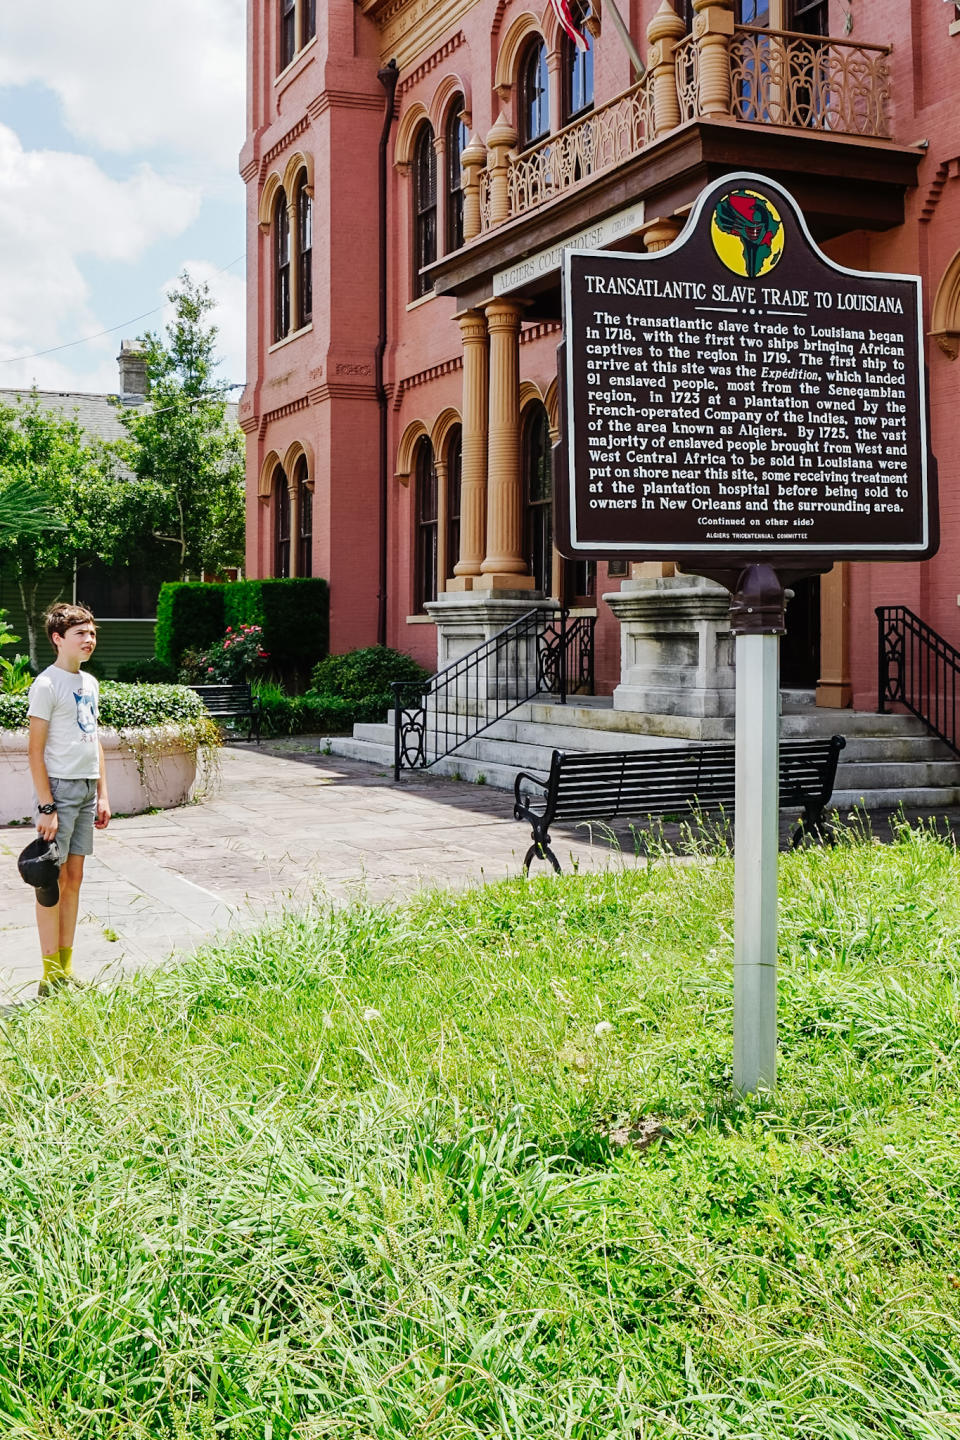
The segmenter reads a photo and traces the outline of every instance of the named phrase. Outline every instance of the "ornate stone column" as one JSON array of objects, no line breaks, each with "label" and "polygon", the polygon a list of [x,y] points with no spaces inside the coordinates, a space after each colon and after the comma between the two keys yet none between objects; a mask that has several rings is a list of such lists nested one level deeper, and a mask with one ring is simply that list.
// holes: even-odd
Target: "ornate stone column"
[{"label": "ornate stone column", "polygon": [[852,685],[850,671],[849,648],[850,568],[848,562],[836,562],[831,571],[820,578],[821,645],[820,675],[816,689],[816,706],[830,708],[846,708],[852,704]]},{"label": "ornate stone column", "polygon": [[657,252],[666,248],[676,239],[682,228],[681,223],[671,218],[656,218],[641,229],[646,252]]},{"label": "ornate stone column", "polygon": [[475,133],[461,155],[461,166],[463,178],[464,204],[463,214],[464,244],[480,235],[482,224],[480,197],[480,174],[486,164],[487,151]]},{"label": "ornate stone column", "polygon": [[479,577],[485,550],[486,530],[488,384],[488,339],[486,318],[481,311],[468,310],[459,317],[463,351],[462,442],[460,555],[455,560],[453,575],[445,587],[449,591],[466,591],[473,588],[474,577]]},{"label": "ornate stone column", "polygon": [[509,154],[517,145],[517,133],[502,112],[487,137],[490,210],[490,226],[494,227],[504,222],[509,216]]},{"label": "ornate stone column", "polygon": [[662,0],[660,7],[648,26],[646,34],[649,45],[649,68],[652,74],[654,120],[656,136],[677,128],[680,123],[680,109],[676,79],[675,45],[686,34],[684,24],[667,0]]},{"label": "ornate stone column", "polygon": [[699,51],[699,112],[705,116],[729,116],[731,93],[729,47],[734,30],[733,0],[692,0],[695,14],[693,32]]},{"label": "ornate stone column", "polygon": [[485,308],[490,340],[489,434],[487,492],[487,544],[480,577],[473,587],[492,590],[526,590],[534,588],[534,578],[529,575],[523,554],[519,397],[519,338],[522,310],[522,303],[503,298],[489,302]]}]

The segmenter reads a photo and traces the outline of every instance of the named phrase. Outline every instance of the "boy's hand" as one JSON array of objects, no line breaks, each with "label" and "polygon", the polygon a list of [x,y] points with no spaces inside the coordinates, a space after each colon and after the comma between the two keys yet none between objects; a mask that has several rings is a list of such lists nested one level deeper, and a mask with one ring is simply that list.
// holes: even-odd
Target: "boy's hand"
[{"label": "boy's hand", "polygon": [[54,840],[58,830],[58,815],[55,811],[48,815],[44,814],[38,815],[36,825],[39,836],[47,842]]},{"label": "boy's hand", "polygon": [[105,829],[108,825],[112,814],[108,800],[104,797],[97,797],[95,827],[98,829]]}]

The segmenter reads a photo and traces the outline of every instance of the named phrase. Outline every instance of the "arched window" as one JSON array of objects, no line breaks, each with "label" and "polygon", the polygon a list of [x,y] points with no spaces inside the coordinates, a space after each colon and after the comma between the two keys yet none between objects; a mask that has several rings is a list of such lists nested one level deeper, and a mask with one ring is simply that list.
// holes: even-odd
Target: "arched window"
[{"label": "arched window", "polygon": [[300,455],[295,468],[296,488],[298,497],[297,576],[302,577],[312,577],[313,545],[313,488],[308,485],[308,472],[306,456]]},{"label": "arched window", "polygon": [[285,193],[281,189],[277,197],[274,215],[274,341],[280,341],[290,332],[290,276],[291,253],[289,217]]},{"label": "arched window", "polygon": [[550,595],[552,583],[553,522],[551,449],[547,411],[539,402],[528,409],[523,432],[523,459],[526,532],[526,558],[537,589]]},{"label": "arched window", "polygon": [[446,186],[446,246],[448,253],[457,250],[463,246],[463,199],[461,158],[468,141],[467,129],[460,115],[465,103],[463,95],[454,96],[449,109],[445,140]]},{"label": "arched window", "polygon": [[526,148],[545,136],[549,130],[549,99],[546,43],[538,38],[526,50],[521,64],[519,78],[519,136],[521,148]]},{"label": "arched window", "polygon": [[571,6],[572,16],[576,28],[584,35],[588,48],[583,51],[567,37],[563,37],[564,115],[564,125],[591,108],[594,100],[594,62],[593,37],[585,28],[585,23],[590,14],[589,0],[575,0]]},{"label": "arched window", "polygon": [[458,425],[452,432],[448,443],[447,454],[447,479],[446,538],[447,574],[453,574],[454,568],[459,561],[460,549],[461,498],[462,480],[462,430]]},{"label": "arched window", "polygon": [[301,171],[297,181],[296,192],[298,305],[297,328],[301,328],[312,320],[312,200],[307,191],[307,177],[305,172]]},{"label": "arched window", "polygon": [[415,578],[415,606],[417,611],[422,611],[426,603],[437,598],[438,505],[437,478],[432,448],[429,439],[423,437],[418,445],[415,464],[415,503],[416,537]]},{"label": "arched window", "polygon": [[274,498],[274,577],[279,578],[288,578],[290,574],[290,505],[288,480],[282,467],[278,465],[274,472],[272,489]]},{"label": "arched window", "polygon": [[432,126],[424,123],[418,132],[414,154],[413,176],[414,188],[414,263],[413,292],[416,299],[432,290],[432,281],[423,275],[423,269],[437,259],[437,189],[436,156]]},{"label": "arched window", "polygon": [[293,60],[297,51],[297,25],[296,0],[280,0],[280,70],[285,69]]}]

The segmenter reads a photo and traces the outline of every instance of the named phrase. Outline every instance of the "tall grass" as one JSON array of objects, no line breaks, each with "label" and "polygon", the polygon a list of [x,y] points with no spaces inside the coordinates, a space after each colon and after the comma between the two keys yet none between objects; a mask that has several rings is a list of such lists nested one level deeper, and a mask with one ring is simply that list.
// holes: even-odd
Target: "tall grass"
[{"label": "tall grass", "polygon": [[782,857],[781,1087],[776,1097],[736,1105],[730,1097],[732,868],[726,859],[427,896],[398,909],[317,910],[107,993],[67,997],[7,1021],[0,1073],[0,1431],[9,1440],[185,1438],[503,1440],[859,1440],[960,1437],[960,1103],[960,861],[930,832],[904,830],[894,845],[854,844]]}]

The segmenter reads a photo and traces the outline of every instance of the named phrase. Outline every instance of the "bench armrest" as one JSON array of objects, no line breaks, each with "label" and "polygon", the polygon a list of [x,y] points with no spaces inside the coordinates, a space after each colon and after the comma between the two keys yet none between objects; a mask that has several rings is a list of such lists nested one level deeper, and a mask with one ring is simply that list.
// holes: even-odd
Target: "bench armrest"
[{"label": "bench armrest", "polygon": [[550,782],[538,778],[530,773],[521,771],[515,778],[514,791],[515,799],[514,814],[517,819],[525,818],[528,812],[521,791],[521,783],[525,781],[543,792],[544,799]]}]

